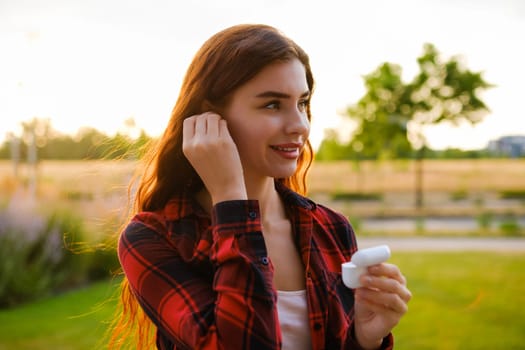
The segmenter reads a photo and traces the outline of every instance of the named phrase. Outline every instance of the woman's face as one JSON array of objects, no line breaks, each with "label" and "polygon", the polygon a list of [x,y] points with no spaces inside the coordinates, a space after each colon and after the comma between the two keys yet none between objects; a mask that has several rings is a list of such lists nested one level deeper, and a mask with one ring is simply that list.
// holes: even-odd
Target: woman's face
[{"label": "woman's face", "polygon": [[294,174],[297,166],[297,161],[309,135],[310,124],[307,115],[306,108],[309,103],[310,93],[306,79],[305,68],[297,58],[290,61],[271,63],[253,78],[234,92],[228,105],[223,112],[231,135],[237,146],[243,167],[245,175],[253,178],[262,177],[285,178]]}]

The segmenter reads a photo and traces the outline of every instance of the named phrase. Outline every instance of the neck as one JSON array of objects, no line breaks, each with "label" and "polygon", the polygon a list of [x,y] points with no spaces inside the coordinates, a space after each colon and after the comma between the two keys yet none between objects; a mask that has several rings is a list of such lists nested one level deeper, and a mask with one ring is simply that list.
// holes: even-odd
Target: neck
[{"label": "neck", "polygon": [[248,198],[258,200],[262,218],[265,221],[281,218],[284,216],[284,209],[278,193],[275,188],[274,179],[269,177],[258,183],[247,183],[247,188]]}]

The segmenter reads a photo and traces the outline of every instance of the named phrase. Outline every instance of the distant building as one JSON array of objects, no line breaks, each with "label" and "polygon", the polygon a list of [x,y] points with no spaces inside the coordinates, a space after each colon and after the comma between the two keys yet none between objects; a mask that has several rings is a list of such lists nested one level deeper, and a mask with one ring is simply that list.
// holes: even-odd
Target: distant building
[{"label": "distant building", "polygon": [[511,135],[507,136],[504,136],[497,139],[489,142],[487,149],[491,152],[495,154],[502,155],[514,158],[523,157],[525,156],[525,135]]}]

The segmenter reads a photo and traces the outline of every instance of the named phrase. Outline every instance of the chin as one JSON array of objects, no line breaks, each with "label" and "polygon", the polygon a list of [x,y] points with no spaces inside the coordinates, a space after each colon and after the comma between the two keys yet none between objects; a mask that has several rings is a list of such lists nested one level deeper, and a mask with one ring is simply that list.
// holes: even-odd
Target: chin
[{"label": "chin", "polygon": [[271,173],[271,177],[278,179],[281,179],[290,177],[294,175],[297,169],[297,166],[291,166],[289,167],[280,167],[279,169],[275,169],[275,167]]}]

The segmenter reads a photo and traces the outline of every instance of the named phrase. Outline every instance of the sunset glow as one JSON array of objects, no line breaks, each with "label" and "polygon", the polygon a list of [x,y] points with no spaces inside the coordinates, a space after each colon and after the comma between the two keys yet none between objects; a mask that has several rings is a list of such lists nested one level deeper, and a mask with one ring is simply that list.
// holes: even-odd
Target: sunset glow
[{"label": "sunset glow", "polygon": [[425,42],[432,42],[445,57],[462,55],[469,69],[484,72],[484,78],[497,86],[482,96],[492,112],[482,123],[474,127],[466,125],[455,128],[444,125],[426,130],[431,147],[483,148],[490,140],[506,134],[525,133],[521,92],[525,74],[521,66],[525,60],[525,45],[520,44],[525,36],[525,5],[518,0],[403,1],[336,2],[332,5],[319,1],[267,1],[263,5],[231,0],[218,3],[211,1],[177,3],[165,0],[146,2],[117,0],[108,2],[100,0],[87,2],[52,0],[43,2],[6,0],[0,3],[0,141],[10,132],[20,134],[20,122],[37,118],[49,118],[53,127],[61,132],[73,133],[83,126],[91,126],[109,134],[123,129],[125,120],[133,118],[140,129],[155,137],[162,132],[177,96],[183,74],[196,50],[211,35],[224,27],[243,22],[260,22],[276,26],[300,44],[310,55],[317,84],[312,103],[314,120],[312,139],[314,146],[320,142],[325,128],[344,129],[348,124],[341,120],[340,112],[360,98],[364,91],[362,77],[386,60],[401,65],[406,80],[412,79],[416,69],[416,60]]}]

